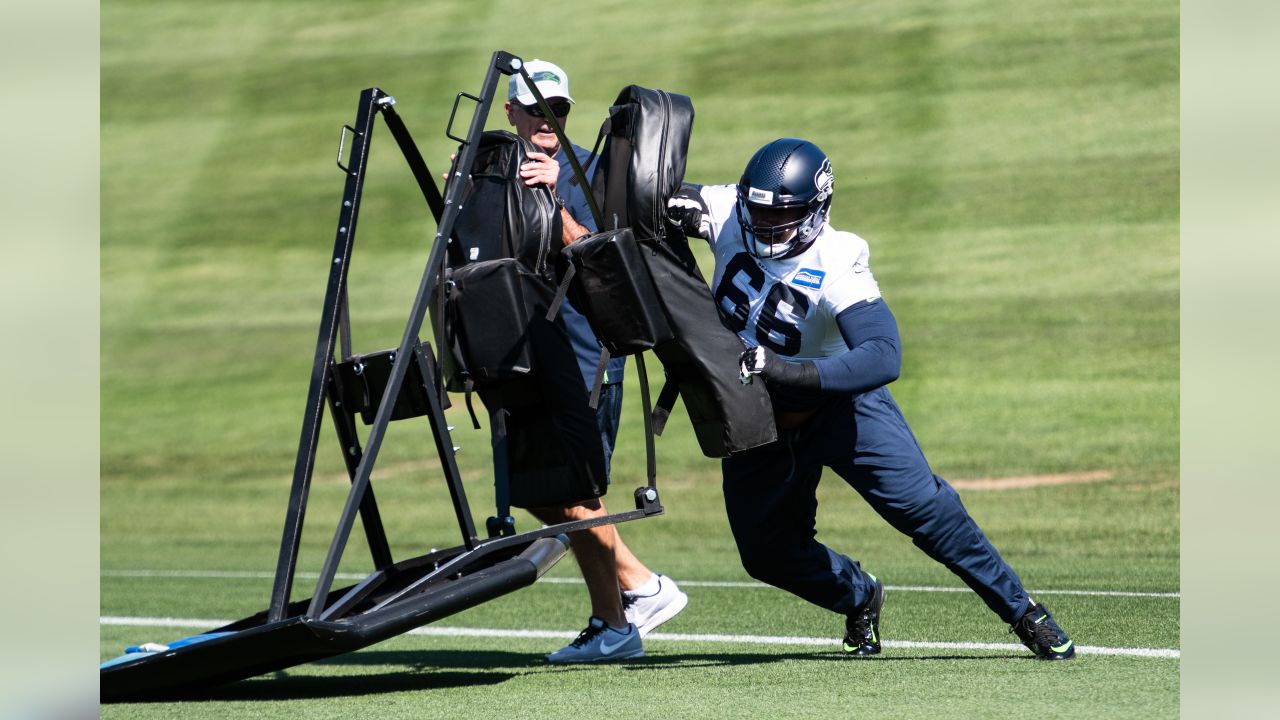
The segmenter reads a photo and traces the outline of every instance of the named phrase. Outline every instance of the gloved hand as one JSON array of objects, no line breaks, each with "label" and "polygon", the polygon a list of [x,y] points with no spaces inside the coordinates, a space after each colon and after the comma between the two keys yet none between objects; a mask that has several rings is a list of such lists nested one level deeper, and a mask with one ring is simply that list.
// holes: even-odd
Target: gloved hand
[{"label": "gloved hand", "polygon": [[742,352],[739,357],[740,379],[743,384],[750,384],[755,375],[761,375],[768,384],[813,389],[821,389],[821,381],[815,365],[811,360],[789,361],[777,355],[774,351],[762,346],[758,346]]},{"label": "gloved hand", "polygon": [[701,203],[697,199],[675,195],[669,198],[667,205],[667,216],[671,223],[681,228],[686,235],[707,238],[710,231],[710,223],[702,211]]}]

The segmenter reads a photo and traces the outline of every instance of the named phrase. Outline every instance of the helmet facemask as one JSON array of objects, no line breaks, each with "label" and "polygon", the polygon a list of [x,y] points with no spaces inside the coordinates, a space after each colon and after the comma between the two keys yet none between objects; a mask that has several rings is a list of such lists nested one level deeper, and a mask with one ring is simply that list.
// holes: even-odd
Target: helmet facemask
[{"label": "helmet facemask", "polygon": [[[775,224],[760,224],[755,222],[751,214],[751,207],[764,208],[769,206],[750,203],[743,199],[741,189],[736,207],[737,218],[743,230],[744,243],[751,254],[759,259],[782,259],[798,255],[809,247],[820,232],[829,212],[831,196],[829,189],[823,196],[815,198],[806,205],[796,205],[790,207],[806,210],[793,220]],[[780,206],[775,209],[786,209],[787,206]]]}]

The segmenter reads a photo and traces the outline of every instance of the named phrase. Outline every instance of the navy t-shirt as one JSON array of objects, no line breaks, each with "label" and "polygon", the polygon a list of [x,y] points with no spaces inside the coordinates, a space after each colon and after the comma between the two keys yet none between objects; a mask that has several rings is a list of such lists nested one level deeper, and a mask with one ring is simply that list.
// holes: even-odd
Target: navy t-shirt
[{"label": "navy t-shirt", "polygon": [[[591,329],[586,317],[566,298],[561,310],[566,328],[588,390],[592,387],[603,348]],[[590,190],[573,183],[574,173],[566,153],[561,152],[556,155],[560,168],[556,191],[565,202],[566,209],[575,220],[593,232],[598,231],[584,193]],[[625,357],[610,358],[606,370],[604,384],[613,384],[623,381]],[[570,145],[580,164],[585,164],[591,153],[577,145]],[[592,178],[596,166],[594,162],[590,167],[583,168],[588,180]]]}]

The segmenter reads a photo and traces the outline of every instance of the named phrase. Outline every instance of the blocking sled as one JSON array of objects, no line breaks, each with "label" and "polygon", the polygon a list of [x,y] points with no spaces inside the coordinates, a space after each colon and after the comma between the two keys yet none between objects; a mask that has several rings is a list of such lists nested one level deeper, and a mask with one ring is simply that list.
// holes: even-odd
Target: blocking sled
[{"label": "blocking sled", "polygon": [[[395,99],[375,87],[361,92],[355,124],[342,129],[337,162],[346,179],[278,560],[268,608],[250,617],[179,640],[141,645],[100,666],[100,699],[109,702],[173,697],[361,648],[532,584],[566,553],[568,532],[662,514],[652,468],[651,438],[649,483],[635,491],[635,510],[517,533],[508,511],[510,505],[567,502],[580,493],[603,493],[603,486],[551,467],[539,478],[526,478],[545,458],[529,460],[507,442],[526,426],[537,426],[538,411],[545,403],[529,401],[517,365],[500,352],[492,366],[498,374],[515,370],[516,379],[483,377],[474,387],[494,408],[494,472],[499,504],[483,538],[477,533],[454,457],[455,450],[445,418],[444,366],[457,360],[439,321],[434,344],[420,335],[429,304],[447,312],[444,280],[459,284],[450,273],[468,266],[445,267],[450,242],[500,242],[474,228],[459,227],[461,201],[485,190],[477,164],[485,122],[500,78],[520,72],[550,117],[549,109],[517,56],[499,51],[492,55],[479,96],[458,93],[446,134],[461,144],[442,195],[404,123],[394,109]],[[409,165],[438,227],[399,346],[370,353],[353,353],[348,315],[347,283],[372,135],[380,115]],[[448,488],[461,539],[457,546],[394,561],[370,480],[389,423],[427,418],[443,481]],[[327,406],[352,483],[311,598],[291,600],[303,524],[323,415]],[[333,583],[358,513],[376,570],[359,583],[334,589]],[[528,325],[553,339],[541,343],[533,332],[524,356],[535,368],[541,356],[556,352],[557,326],[543,314],[552,297],[545,293],[528,305]],[[464,98],[476,103],[465,138],[452,134],[459,104]],[[560,458],[565,464],[592,465],[593,458]],[[496,260],[520,261],[510,246]],[[368,427],[362,446],[357,430],[357,417]],[[508,280],[522,269],[507,264]],[[579,377],[576,392],[585,396]]]}]

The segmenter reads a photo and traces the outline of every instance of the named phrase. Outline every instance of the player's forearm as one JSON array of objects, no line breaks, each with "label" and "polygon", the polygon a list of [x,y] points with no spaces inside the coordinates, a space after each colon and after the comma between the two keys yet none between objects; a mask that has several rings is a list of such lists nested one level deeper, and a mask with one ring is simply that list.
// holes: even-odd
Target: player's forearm
[{"label": "player's forearm", "polygon": [[892,382],[898,378],[900,369],[900,355],[897,344],[885,338],[874,338],[840,355],[814,361],[823,391],[858,394],[872,390]]}]

